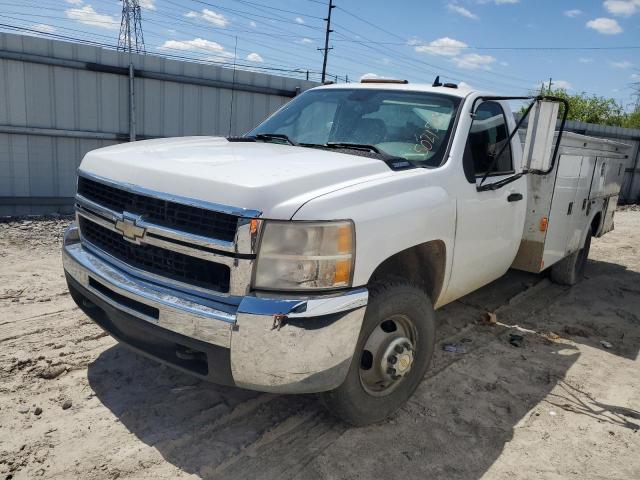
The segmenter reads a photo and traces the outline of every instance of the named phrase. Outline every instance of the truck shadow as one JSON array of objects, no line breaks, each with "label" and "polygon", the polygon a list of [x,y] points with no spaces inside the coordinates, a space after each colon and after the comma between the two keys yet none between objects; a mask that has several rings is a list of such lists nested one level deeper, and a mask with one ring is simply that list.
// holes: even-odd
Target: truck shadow
[{"label": "truck shadow", "polygon": [[[554,409],[564,409],[634,429],[640,428],[640,414],[622,406],[606,405],[569,383],[567,372],[580,356],[576,343],[602,349],[601,339],[613,344],[607,352],[635,359],[640,343],[636,313],[640,310],[640,275],[608,262],[589,262],[588,278],[571,289],[552,284],[542,276],[513,271],[495,282],[437,311],[441,326],[431,370],[408,403],[384,423],[362,428],[350,428],[324,412],[314,396],[278,396],[204,383],[138,356],[119,344],[103,352],[88,368],[89,383],[97,396],[131,432],[182,471],[206,478],[430,478],[479,479],[494,463],[513,436],[515,425],[531,425]],[[467,353],[451,353],[441,350],[442,343],[454,343],[464,347]],[[509,334],[517,331],[525,337],[521,348],[509,345]],[[486,311],[496,312],[498,324],[485,323]]]}]

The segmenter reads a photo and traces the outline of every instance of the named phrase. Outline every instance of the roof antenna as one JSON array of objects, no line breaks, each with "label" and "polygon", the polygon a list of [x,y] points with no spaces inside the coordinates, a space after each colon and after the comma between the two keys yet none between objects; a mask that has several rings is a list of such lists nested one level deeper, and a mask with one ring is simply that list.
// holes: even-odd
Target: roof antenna
[{"label": "roof antenna", "polygon": [[434,81],[432,85],[434,87],[439,87],[443,85],[440,81],[440,77],[438,76],[437,76]]}]

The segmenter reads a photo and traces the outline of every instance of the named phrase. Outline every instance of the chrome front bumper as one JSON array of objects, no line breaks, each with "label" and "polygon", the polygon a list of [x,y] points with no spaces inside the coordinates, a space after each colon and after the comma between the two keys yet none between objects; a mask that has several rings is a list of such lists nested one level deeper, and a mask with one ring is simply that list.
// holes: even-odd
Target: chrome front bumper
[{"label": "chrome front bumper", "polygon": [[[77,227],[73,223],[64,234],[63,265],[67,275],[87,292],[119,311],[141,320],[160,331],[169,331],[210,345],[227,349],[234,384],[243,388],[280,393],[308,393],[332,390],[343,382],[351,363],[360,331],[368,298],[368,291],[363,288],[350,290],[337,295],[297,298],[280,298],[249,295],[242,297],[238,304],[220,303],[191,295],[139,279],[106,262],[83,247],[79,240]],[[145,309],[134,308],[136,304],[144,304],[157,314],[150,316]]]}]

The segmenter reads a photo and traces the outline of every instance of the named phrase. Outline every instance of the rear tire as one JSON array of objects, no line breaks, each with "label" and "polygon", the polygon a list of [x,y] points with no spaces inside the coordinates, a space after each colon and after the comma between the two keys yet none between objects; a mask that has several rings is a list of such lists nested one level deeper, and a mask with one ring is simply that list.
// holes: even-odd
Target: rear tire
[{"label": "rear tire", "polygon": [[551,278],[553,282],[563,285],[574,285],[582,278],[590,249],[591,239],[591,231],[589,231],[581,248],[567,257],[558,262],[551,267]]},{"label": "rear tire", "polygon": [[322,394],[321,399],[330,412],[344,421],[356,426],[382,421],[406,402],[422,380],[431,360],[435,344],[435,324],[434,311],[431,301],[422,289],[401,280],[376,284],[370,290],[369,301],[359,338],[348,374],[343,384],[335,390]]}]

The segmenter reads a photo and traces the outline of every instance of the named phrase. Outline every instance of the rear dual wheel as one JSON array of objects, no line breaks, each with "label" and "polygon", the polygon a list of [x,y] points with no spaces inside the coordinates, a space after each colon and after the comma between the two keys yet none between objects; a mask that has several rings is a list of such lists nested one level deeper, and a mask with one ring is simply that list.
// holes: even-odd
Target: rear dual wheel
[{"label": "rear dual wheel", "polygon": [[349,371],[343,384],[335,390],[324,394],[322,398],[329,411],[345,421],[354,425],[365,425],[383,420],[403,405],[413,393],[423,378],[432,357],[435,343],[435,324],[433,307],[429,298],[422,289],[403,282],[387,282],[371,286],[369,301],[359,339]]},{"label": "rear dual wheel", "polygon": [[591,231],[589,230],[586,235],[584,242],[581,248],[553,265],[552,265],[550,274],[553,282],[563,285],[573,285],[579,281],[583,276],[589,253],[591,241]]}]

